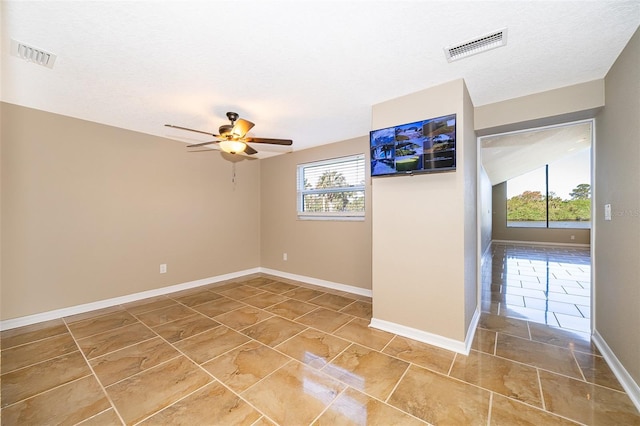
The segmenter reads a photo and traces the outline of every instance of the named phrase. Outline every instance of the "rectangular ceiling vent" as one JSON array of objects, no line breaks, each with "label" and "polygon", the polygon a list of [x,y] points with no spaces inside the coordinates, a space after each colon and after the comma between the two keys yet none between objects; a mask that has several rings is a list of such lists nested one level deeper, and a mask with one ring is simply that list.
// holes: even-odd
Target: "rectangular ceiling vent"
[{"label": "rectangular ceiling vent", "polygon": [[12,39],[11,42],[11,54],[24,60],[52,69],[57,56],[49,52],[33,47]]},{"label": "rectangular ceiling vent", "polygon": [[507,37],[507,29],[503,27],[503,29],[484,35],[475,39],[464,42],[455,46],[446,47],[444,50],[448,62],[451,62],[506,45]]}]

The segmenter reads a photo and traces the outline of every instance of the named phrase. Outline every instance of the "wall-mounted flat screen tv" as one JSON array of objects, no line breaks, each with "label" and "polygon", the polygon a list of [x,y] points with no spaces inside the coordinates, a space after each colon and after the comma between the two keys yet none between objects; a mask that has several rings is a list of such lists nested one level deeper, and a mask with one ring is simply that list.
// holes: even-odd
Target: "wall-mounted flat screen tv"
[{"label": "wall-mounted flat screen tv", "polygon": [[371,176],[385,176],[456,170],[456,114],[444,116],[372,131],[370,132]]}]

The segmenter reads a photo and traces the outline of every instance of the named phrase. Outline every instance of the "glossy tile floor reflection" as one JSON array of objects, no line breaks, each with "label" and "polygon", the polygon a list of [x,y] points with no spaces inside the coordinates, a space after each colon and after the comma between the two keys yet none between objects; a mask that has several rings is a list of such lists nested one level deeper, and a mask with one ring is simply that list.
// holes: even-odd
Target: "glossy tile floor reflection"
[{"label": "glossy tile floor reflection", "polygon": [[484,259],[482,274],[483,278],[482,310],[498,315],[521,319],[576,331],[590,333],[591,293],[591,269],[590,248],[532,246],[494,243],[491,248],[491,259]]},{"label": "glossy tile floor reflection", "polygon": [[640,416],[586,335],[487,312],[483,315],[468,357],[368,327],[372,305],[368,298],[259,277],[242,281],[205,287],[2,332],[1,417],[3,426],[58,424],[106,425],[133,424],[156,425],[395,425],[446,424],[461,425],[640,424]]}]

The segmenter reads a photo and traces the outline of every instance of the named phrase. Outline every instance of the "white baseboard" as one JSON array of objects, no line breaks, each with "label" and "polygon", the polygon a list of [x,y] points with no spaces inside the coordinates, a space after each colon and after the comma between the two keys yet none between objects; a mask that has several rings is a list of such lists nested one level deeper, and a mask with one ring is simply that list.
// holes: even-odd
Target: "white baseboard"
[{"label": "white baseboard", "polygon": [[465,341],[460,341],[399,324],[379,319],[373,318],[370,323],[370,327],[393,333],[405,337],[465,355],[469,354],[477,325],[480,317],[480,311],[476,309],[468,330]]},{"label": "white baseboard", "polygon": [[507,244],[531,245],[544,246],[557,246],[576,247],[580,247],[589,248],[591,244],[573,243],[565,243],[547,242],[529,241],[507,240],[492,240],[492,243]]},{"label": "white baseboard", "polygon": [[141,292],[94,302],[21,317],[0,321],[0,330],[6,330],[36,323],[60,318],[131,302],[137,301],[143,299],[172,293],[201,286],[229,280],[261,272],[259,267],[250,269],[198,280]]},{"label": "white baseboard", "polygon": [[259,268],[260,272],[270,275],[301,282],[326,288],[328,288],[353,294],[357,294],[363,296],[372,297],[372,290],[324,280],[285,272],[266,268]]},{"label": "white baseboard", "polygon": [[597,330],[594,330],[592,337],[594,343],[603,356],[608,365],[611,369],[616,377],[620,382],[623,388],[632,401],[636,408],[640,411],[640,385],[634,381],[634,380],[621,363],[603,338],[598,332]]}]

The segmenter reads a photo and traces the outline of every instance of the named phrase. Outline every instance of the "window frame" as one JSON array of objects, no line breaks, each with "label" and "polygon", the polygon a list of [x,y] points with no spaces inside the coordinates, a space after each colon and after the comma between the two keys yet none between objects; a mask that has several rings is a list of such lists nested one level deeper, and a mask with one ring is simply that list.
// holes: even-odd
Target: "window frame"
[{"label": "window frame", "polygon": [[[297,218],[303,220],[326,220],[361,221],[365,219],[366,215],[366,187],[365,183],[367,178],[366,167],[366,159],[364,153],[350,155],[298,164],[296,168],[296,180]],[[305,169],[311,167],[319,167],[348,162],[361,162],[363,170],[363,181],[362,185],[333,188],[319,189],[304,189]],[[364,206],[362,211],[311,212],[304,211],[304,195],[335,193],[348,192],[356,192],[361,190],[364,195]]]}]

